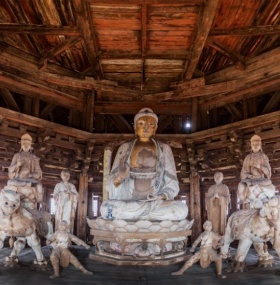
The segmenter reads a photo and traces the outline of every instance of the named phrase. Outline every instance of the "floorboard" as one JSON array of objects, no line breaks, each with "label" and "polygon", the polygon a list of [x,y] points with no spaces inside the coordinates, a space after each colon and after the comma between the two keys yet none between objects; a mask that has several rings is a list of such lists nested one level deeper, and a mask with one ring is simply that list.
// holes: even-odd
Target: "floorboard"
[{"label": "floorboard", "polygon": [[[51,266],[45,271],[33,269],[32,262],[35,257],[33,251],[29,248],[24,249],[20,257],[20,265],[17,267],[9,268],[1,266],[0,271],[0,285],[31,285],[60,284],[75,285],[79,284],[110,285],[179,285],[217,285],[221,284],[230,285],[249,285],[253,284],[264,285],[280,285],[280,277],[275,274],[276,270],[280,270],[280,262],[277,256],[275,267],[259,268],[254,265],[258,259],[253,249],[250,251],[246,259],[248,267],[248,271],[243,273],[227,273],[227,279],[220,279],[216,278],[215,269],[215,265],[213,262],[208,269],[202,269],[198,263],[189,268],[182,276],[172,276],[170,273],[179,269],[181,264],[159,267],[134,267],[116,266],[90,260],[88,257],[88,252],[81,247],[75,246],[75,254],[82,264],[89,270],[94,272],[94,275],[90,276],[85,275],[71,265],[62,271],[62,277],[58,279],[50,279],[49,277],[53,272]],[[0,251],[0,262],[3,262],[5,257],[10,254],[10,248],[5,248]],[[51,251],[49,246],[45,246],[43,249],[44,256],[49,260],[49,256]],[[223,267],[227,267],[227,263],[224,261]],[[231,248],[233,255],[236,249]],[[276,256],[276,252],[271,252]]]}]

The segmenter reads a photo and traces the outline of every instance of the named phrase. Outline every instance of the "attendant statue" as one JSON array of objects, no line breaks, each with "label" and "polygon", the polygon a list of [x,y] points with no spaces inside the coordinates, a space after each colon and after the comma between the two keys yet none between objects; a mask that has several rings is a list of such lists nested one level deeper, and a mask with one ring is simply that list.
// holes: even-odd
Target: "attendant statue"
[{"label": "attendant statue", "polygon": [[58,229],[47,241],[48,245],[51,242],[52,247],[54,248],[50,256],[50,260],[54,269],[54,274],[49,277],[52,278],[60,278],[60,266],[66,268],[70,263],[74,265],[77,269],[81,270],[85,274],[92,275],[93,273],[84,268],[84,267],[72,253],[68,249],[72,242],[77,243],[75,244],[83,246],[87,249],[91,248],[86,243],[77,237],[69,233],[68,224],[66,221],[61,221],[58,227]]},{"label": "attendant statue", "polygon": [[56,184],[53,194],[55,205],[55,230],[58,230],[61,221],[66,221],[69,226],[70,232],[73,233],[74,229],[74,223],[78,200],[78,193],[75,186],[69,182],[70,176],[70,172],[64,169],[61,173],[61,177],[62,181]]},{"label": "attendant statue", "polygon": [[190,259],[186,261],[182,268],[178,271],[170,273],[173,275],[181,275],[190,267],[195,263],[199,261],[202,268],[208,268],[213,260],[216,264],[216,269],[218,278],[222,278],[223,279],[227,277],[222,274],[222,257],[218,255],[214,247],[215,244],[219,243],[223,240],[222,237],[212,231],[212,225],[211,221],[206,221],[203,225],[204,231],[195,241],[192,246],[190,250],[191,253],[194,253],[196,248],[199,243],[201,243],[199,252],[195,253]]},{"label": "attendant statue", "polygon": [[102,203],[101,210],[101,214],[103,218],[112,219],[137,220],[137,219],[156,220],[180,220],[185,219],[188,213],[188,207],[180,201],[173,201],[179,191],[179,187],[173,155],[170,147],[166,144],[158,141],[154,138],[157,127],[158,119],[155,113],[149,108],[144,108],[135,115],[134,122],[134,128],[136,137],[133,141],[125,143],[119,147],[116,157],[113,164],[107,187],[109,194],[109,200]]},{"label": "attendant statue", "polygon": [[241,172],[241,181],[238,186],[238,196],[241,202],[253,204],[256,200],[266,201],[271,198],[275,196],[275,187],[272,183],[271,178],[271,169],[267,155],[263,153],[261,146],[261,138],[255,134],[251,139],[251,146],[252,150],[250,154],[247,155],[243,163],[243,166]]},{"label": "attendant statue", "polygon": [[208,219],[212,222],[213,231],[221,235],[224,235],[226,226],[226,219],[228,210],[228,206],[230,202],[230,195],[228,187],[222,183],[223,179],[223,172],[216,172],[214,175],[214,180],[216,184],[211,186],[206,194],[205,200],[206,204],[207,214]]},{"label": "attendant statue", "polygon": [[15,154],[13,158],[10,166],[8,170],[9,179],[7,184],[8,188],[17,191],[21,194],[21,203],[26,207],[30,209],[35,209],[37,205],[37,202],[43,202],[43,195],[44,191],[41,183],[42,173],[39,163],[39,158],[37,158],[35,154],[33,154],[31,150],[32,138],[29,134],[24,134],[21,138],[21,148],[19,152]]}]

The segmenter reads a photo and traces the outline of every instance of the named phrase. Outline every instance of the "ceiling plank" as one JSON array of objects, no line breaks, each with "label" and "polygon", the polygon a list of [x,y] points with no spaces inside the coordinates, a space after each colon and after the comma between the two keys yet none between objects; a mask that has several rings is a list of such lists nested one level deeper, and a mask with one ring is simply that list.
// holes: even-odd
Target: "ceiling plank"
[{"label": "ceiling plank", "polygon": [[145,89],[144,88],[146,79],[145,78],[145,59],[147,47],[147,6],[146,4],[142,4],[141,13],[141,50],[142,54],[141,73],[141,90]]},{"label": "ceiling plank", "polygon": [[9,108],[15,111],[21,112],[19,111],[21,111],[13,96],[9,90],[4,88],[0,88],[0,92],[5,102]]},{"label": "ceiling plank", "polygon": [[280,99],[280,90],[277,90],[270,99],[269,101],[264,108],[262,112],[262,114],[265,114],[270,112],[274,110],[277,105],[278,103],[279,105]]},{"label": "ceiling plank", "polygon": [[264,26],[244,27],[226,29],[218,28],[214,28],[210,30],[209,35],[211,37],[225,37],[230,36],[228,37],[235,36],[241,36],[239,37],[252,36],[271,35],[280,33],[280,25],[264,25]]},{"label": "ceiling plank", "polygon": [[220,0],[208,0],[205,4],[201,5],[201,9],[199,18],[197,22],[196,33],[193,39],[192,44],[193,42],[191,53],[191,59],[185,63],[182,78],[187,80],[191,79],[195,70],[201,54],[206,41],[216,13]]},{"label": "ceiling plank", "polygon": [[0,32],[3,33],[3,32],[8,33],[27,34],[48,35],[63,35],[74,36],[78,36],[81,34],[80,33],[77,27],[73,26],[58,26],[46,25],[24,24],[8,24],[0,23]]},{"label": "ceiling plank", "polygon": [[[88,3],[93,4],[125,4],[129,5],[134,4],[138,5],[141,4],[161,4],[163,5],[168,4],[172,4],[174,5],[174,0],[86,0]],[[180,5],[178,4],[191,5],[200,4],[207,1],[208,0],[176,0],[176,2],[175,4]]]},{"label": "ceiling plank", "polygon": [[98,56],[98,47],[95,34],[93,30],[91,29],[93,29],[92,25],[89,24],[93,22],[90,19],[90,14],[87,3],[83,0],[73,0],[73,5],[75,9],[77,18],[77,24],[79,28],[84,41],[87,50],[87,54],[90,62],[92,66],[92,72],[96,80],[97,79],[102,79],[103,77],[102,71]]}]

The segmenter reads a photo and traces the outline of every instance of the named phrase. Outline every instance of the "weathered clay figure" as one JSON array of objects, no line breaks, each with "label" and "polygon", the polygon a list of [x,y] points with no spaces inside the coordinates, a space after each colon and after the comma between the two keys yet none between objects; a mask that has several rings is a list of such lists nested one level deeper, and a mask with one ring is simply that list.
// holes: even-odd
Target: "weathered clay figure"
[{"label": "weathered clay figure", "polygon": [[61,221],[58,230],[48,240],[48,244],[50,241],[53,248],[54,248],[51,254],[50,258],[52,265],[54,269],[54,274],[49,277],[52,278],[60,278],[60,266],[66,268],[70,263],[74,265],[77,269],[81,270],[85,274],[92,275],[93,273],[84,268],[82,264],[78,260],[69,250],[69,245],[73,242],[77,244],[77,245],[81,245],[88,249],[91,247],[77,237],[68,232],[69,226],[66,221]]},{"label": "weathered clay figure", "polygon": [[102,204],[101,209],[102,218],[136,220],[136,219],[155,220],[180,220],[185,219],[188,213],[188,207],[180,201],[173,201],[179,191],[178,180],[176,174],[176,170],[173,155],[170,147],[166,144],[155,140],[154,138],[157,127],[158,119],[155,113],[150,108],[144,108],[137,113],[134,119],[134,127],[136,136],[135,140],[123,144],[119,148],[115,159],[112,168],[107,189],[109,193],[109,199]]},{"label": "weathered clay figure", "polygon": [[42,173],[39,163],[39,158],[34,155],[31,150],[32,138],[29,134],[24,134],[21,138],[21,148],[19,152],[15,154],[13,158],[10,166],[8,170],[9,178],[7,185],[9,189],[12,189],[20,193],[21,197],[21,202],[26,208],[30,209],[34,209],[37,207],[37,203],[43,202],[43,197],[44,191],[41,183]]},{"label": "weathered clay figure", "polygon": [[202,268],[208,268],[213,260],[216,264],[217,276],[220,278],[226,278],[226,276],[222,274],[222,258],[218,255],[216,251],[213,247],[217,242],[221,242],[222,237],[212,231],[212,224],[210,221],[206,221],[203,225],[205,231],[196,239],[191,248],[190,252],[194,253],[197,245],[201,242],[200,248],[199,252],[195,253],[183,266],[179,271],[173,272],[170,274],[175,275],[181,275],[190,267],[195,263],[199,261]]},{"label": "weathered clay figure", "polygon": [[226,219],[228,210],[228,206],[230,202],[230,195],[228,187],[222,183],[223,179],[223,172],[216,172],[214,175],[214,179],[216,184],[210,187],[207,192],[205,197],[208,220],[212,221],[212,227],[214,232],[224,236],[226,225]]},{"label": "weathered clay figure", "polygon": [[55,212],[55,230],[58,230],[59,225],[62,220],[66,221],[69,225],[69,229],[72,234],[74,230],[74,223],[78,200],[78,193],[75,186],[69,182],[70,176],[70,172],[64,169],[61,173],[62,182],[56,184],[53,194],[56,209]]},{"label": "weathered clay figure", "polygon": [[34,263],[45,266],[46,262],[42,253],[41,246],[41,242],[36,234],[36,230],[35,221],[31,213],[22,206],[20,200],[20,195],[16,192],[12,190],[3,189],[0,193],[0,248],[2,248],[6,237],[10,237],[11,239],[15,237],[19,238],[15,241],[13,249],[9,257],[6,261],[14,262],[18,262],[18,257],[25,245],[26,239],[28,244],[34,251],[36,256]]},{"label": "weathered clay figure", "polygon": [[242,272],[246,269],[244,261],[251,246],[253,244],[258,254],[258,263],[265,266],[273,264],[273,256],[269,254],[264,243],[270,241],[278,254],[280,256],[279,228],[280,230],[279,207],[279,203],[278,198],[274,197],[263,204],[260,200],[255,201],[254,209],[240,210],[234,213],[229,217],[224,238],[224,244],[221,248],[221,253],[226,259],[228,252],[230,243],[235,240],[239,240],[237,251],[234,261],[227,271]]},{"label": "weathered clay figure", "polygon": [[251,139],[251,146],[252,150],[250,154],[247,155],[244,161],[243,166],[241,172],[241,181],[238,186],[238,196],[241,202],[245,203],[249,203],[253,202],[257,199],[265,201],[275,196],[275,187],[272,183],[271,178],[271,169],[267,155],[263,153],[261,146],[261,138],[255,134]]}]

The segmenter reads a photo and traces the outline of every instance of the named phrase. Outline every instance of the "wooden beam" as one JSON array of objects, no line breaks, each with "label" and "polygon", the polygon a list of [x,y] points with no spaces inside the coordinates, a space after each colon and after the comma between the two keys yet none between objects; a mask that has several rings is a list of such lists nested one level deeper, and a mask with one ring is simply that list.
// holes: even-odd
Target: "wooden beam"
[{"label": "wooden beam", "polygon": [[260,114],[265,114],[270,112],[274,110],[279,103],[280,101],[280,90],[277,90],[270,99],[266,106],[264,107],[262,113]]},{"label": "wooden beam", "polygon": [[85,103],[84,105],[83,120],[83,128],[84,130],[89,132],[93,132],[93,124],[94,112],[94,108],[95,94],[93,90],[91,93],[86,95]]},{"label": "wooden beam", "polygon": [[41,119],[47,119],[50,112],[52,112],[52,111],[56,106],[51,104],[47,104],[46,106],[41,112],[39,116]]},{"label": "wooden beam", "polygon": [[234,36],[238,36],[243,37],[248,36],[252,37],[253,36],[270,35],[279,34],[280,32],[280,25],[262,25],[264,26],[244,27],[232,28],[228,29],[216,28],[211,29],[209,33],[209,36],[214,37],[226,37],[230,36],[230,37]]},{"label": "wooden beam", "polygon": [[72,36],[70,37],[60,44],[56,46],[52,49],[50,50],[46,53],[44,55],[39,61],[38,65],[39,65],[39,69],[41,69],[40,67],[42,67],[46,65],[43,63],[49,60],[57,55],[70,48],[70,47],[75,45],[81,41],[81,38],[76,36]]},{"label": "wooden beam", "polygon": [[95,34],[93,30],[92,23],[89,10],[88,5],[84,0],[73,0],[72,2],[75,10],[76,12],[76,20],[82,36],[85,43],[86,48],[88,57],[90,62],[92,66],[92,72],[96,80],[102,79],[103,76],[101,67],[98,56],[98,47]]},{"label": "wooden beam", "polygon": [[12,24],[0,23],[0,32],[3,33],[25,34],[29,34],[50,35],[61,35],[76,36],[80,35],[80,33],[77,27],[73,26],[60,26],[46,25],[24,24]]},{"label": "wooden beam", "polygon": [[199,18],[196,27],[196,33],[194,37],[192,42],[191,59],[187,61],[184,67],[182,78],[187,80],[191,79],[196,68],[198,62],[206,41],[216,13],[220,0],[208,0],[205,4],[201,5],[201,9]]},{"label": "wooden beam", "polygon": [[242,120],[243,118],[243,116],[239,109],[233,104],[229,104],[231,105],[227,105],[224,107],[228,109],[226,110],[230,110],[229,111],[233,116],[236,120]]},{"label": "wooden beam", "polygon": [[168,4],[177,5],[194,5],[203,3],[207,1],[208,0],[176,0],[175,4],[174,1],[175,0],[85,0],[90,4],[103,4],[112,5],[116,4],[127,5],[132,5],[149,4],[160,4],[164,5]]},{"label": "wooden beam", "polygon": [[245,57],[244,57],[240,54],[236,52],[231,50],[226,46],[221,43],[218,42],[208,38],[207,41],[207,45],[211,46],[214,49],[225,55],[229,58],[232,59],[233,62],[240,62],[245,70]]},{"label": "wooden beam", "polygon": [[9,108],[15,111],[21,112],[20,111],[20,109],[16,102],[17,101],[15,101],[13,96],[9,90],[4,88],[0,88],[0,90],[2,97],[7,105],[8,107]]},{"label": "wooden beam", "polygon": [[117,114],[129,114],[134,115],[139,112],[139,110],[148,106],[158,115],[182,115],[191,112],[191,102],[182,102],[176,103],[172,102],[164,103],[150,103],[148,104],[144,102],[106,102],[108,103],[102,102],[95,102],[95,113],[100,114],[110,114],[108,115]]},{"label": "wooden beam", "polygon": [[164,130],[171,124],[173,116],[167,115],[160,115],[158,118],[158,124],[157,133],[159,134],[163,133]]}]

